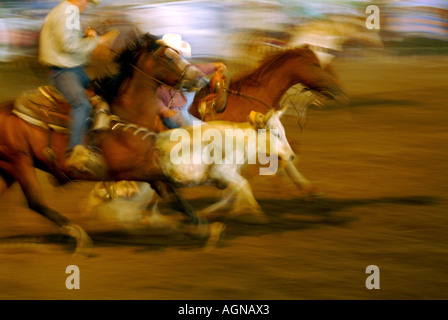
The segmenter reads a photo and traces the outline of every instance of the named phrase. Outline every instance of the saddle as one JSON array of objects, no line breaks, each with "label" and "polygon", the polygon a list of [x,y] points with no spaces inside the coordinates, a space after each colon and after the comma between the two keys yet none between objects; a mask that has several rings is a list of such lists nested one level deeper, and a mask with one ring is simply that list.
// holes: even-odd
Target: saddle
[{"label": "saddle", "polygon": [[12,112],[22,119],[33,125],[35,125],[45,129],[50,129],[58,132],[67,133],[70,117],[70,107],[67,101],[57,89],[51,86],[42,86],[37,89],[26,91],[17,98],[14,104]]},{"label": "saddle", "polygon": [[[42,86],[37,89],[25,92],[15,100],[12,111],[15,115],[29,123],[47,130],[53,130],[60,133],[69,133],[69,125],[71,108],[68,102],[58,90],[51,86]],[[96,149],[84,149],[78,152],[76,160],[76,165],[72,165],[72,170],[76,170],[81,173],[96,177],[104,178],[106,173],[105,169],[106,165],[102,154]],[[108,130],[110,125],[109,116],[109,105],[100,97],[96,95],[90,98],[90,102],[95,110],[93,117],[94,124],[92,128],[93,131],[104,130]],[[55,162],[55,155],[49,144],[45,151],[45,155],[50,162]],[[65,183],[67,178],[62,172],[61,177],[57,178],[59,184]],[[77,150],[75,146],[73,153]],[[88,96],[92,94],[87,93]]]},{"label": "saddle", "polygon": [[[69,129],[70,113],[71,109],[69,103],[55,87],[51,86],[42,86],[37,89],[26,91],[20,96],[16,100],[13,107],[13,113],[30,124],[38,126],[45,129],[63,133],[68,133]],[[109,126],[109,116],[110,110],[108,104],[100,97],[96,95],[90,98],[90,102],[95,111],[93,116],[94,120],[94,124],[92,129],[94,131],[107,129]]]}]

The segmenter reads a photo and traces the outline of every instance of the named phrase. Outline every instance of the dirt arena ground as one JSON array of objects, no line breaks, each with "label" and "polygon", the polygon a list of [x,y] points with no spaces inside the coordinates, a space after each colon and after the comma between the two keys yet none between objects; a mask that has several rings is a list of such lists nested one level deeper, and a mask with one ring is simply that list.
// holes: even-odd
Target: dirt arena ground
[{"label": "dirt arena ground", "polygon": [[[229,222],[220,246],[214,250],[204,251],[204,240],[184,234],[165,234],[152,230],[132,232],[120,227],[106,227],[102,221],[88,221],[82,214],[93,183],[80,183],[58,188],[49,185],[46,174],[39,174],[52,206],[86,228],[94,242],[93,257],[72,257],[69,243],[52,224],[26,208],[21,190],[15,184],[0,200],[0,299],[213,299],[273,299],[277,300],[326,299],[448,299],[448,125],[448,56],[402,56],[378,52],[354,57],[339,58],[335,66],[351,97],[351,107],[341,109],[309,111],[307,127],[300,133],[297,124],[297,117],[292,114],[283,119],[290,142],[301,155],[298,167],[325,195],[313,201],[304,200],[283,173],[270,177],[251,176],[250,181],[255,195],[271,222],[265,225],[251,225]],[[4,66],[1,72],[1,98],[13,97],[23,88],[31,88],[41,81],[39,73],[31,73],[24,65],[22,74],[17,74],[17,68]],[[194,206],[199,208],[212,201],[218,192],[214,189],[202,187],[183,190]],[[68,290],[65,285],[68,265],[77,265],[80,270],[80,290]],[[368,265],[377,265],[380,271],[380,289],[368,290],[365,285]]]}]

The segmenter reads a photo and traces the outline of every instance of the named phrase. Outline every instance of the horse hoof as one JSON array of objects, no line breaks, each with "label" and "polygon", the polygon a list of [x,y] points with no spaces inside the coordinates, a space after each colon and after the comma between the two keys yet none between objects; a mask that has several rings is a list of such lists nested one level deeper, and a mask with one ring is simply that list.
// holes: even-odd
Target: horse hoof
[{"label": "horse hoof", "polygon": [[298,196],[303,199],[309,201],[307,200],[311,200],[321,197],[326,194],[324,192],[319,190],[318,188],[313,186],[309,186],[309,187],[303,189],[299,191],[298,192]]},{"label": "horse hoof", "polygon": [[90,255],[90,250],[93,246],[93,243],[91,239],[83,229],[79,226],[75,224],[72,224],[68,225],[63,227],[63,228],[65,232],[76,240],[76,248],[74,254],[75,255],[86,255],[86,256]]},{"label": "horse hoof", "polygon": [[219,222],[215,222],[210,225],[209,232],[210,234],[205,247],[204,249],[207,251],[218,246],[222,238],[222,235],[225,230],[226,226],[225,224]]},{"label": "horse hoof", "polygon": [[326,194],[324,192],[319,190],[319,189],[313,187],[305,192],[304,196],[306,200],[311,200],[322,197]]},{"label": "horse hoof", "polygon": [[196,238],[204,239],[209,237],[210,235],[210,225],[205,223],[188,223],[183,225],[183,231],[187,234]]}]

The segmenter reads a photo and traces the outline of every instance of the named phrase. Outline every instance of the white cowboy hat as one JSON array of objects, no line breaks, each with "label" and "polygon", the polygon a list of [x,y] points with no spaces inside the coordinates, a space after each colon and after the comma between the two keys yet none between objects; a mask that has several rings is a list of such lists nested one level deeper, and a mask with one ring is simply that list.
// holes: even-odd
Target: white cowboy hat
[{"label": "white cowboy hat", "polygon": [[191,45],[187,42],[182,40],[182,36],[178,34],[172,33],[167,33],[163,35],[162,39],[158,41],[158,42],[166,45],[174,49],[183,55],[183,56],[188,58],[191,57]]}]

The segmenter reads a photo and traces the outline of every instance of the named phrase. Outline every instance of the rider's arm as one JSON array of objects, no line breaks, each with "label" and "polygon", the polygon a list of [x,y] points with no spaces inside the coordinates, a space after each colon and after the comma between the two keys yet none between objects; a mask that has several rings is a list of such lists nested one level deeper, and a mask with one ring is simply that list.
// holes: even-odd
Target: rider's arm
[{"label": "rider's arm", "polygon": [[47,21],[53,25],[52,32],[56,38],[56,41],[59,41],[61,49],[65,52],[73,54],[79,54],[87,56],[100,44],[107,46],[110,46],[119,33],[117,30],[112,30],[101,36],[98,36],[94,30],[88,30],[88,36],[84,38],[84,34],[79,27],[80,25],[80,21],[79,14],[74,16],[70,16],[70,19],[74,19],[74,21],[66,20],[68,19],[67,14],[71,12],[67,10],[66,14],[56,15],[52,15],[49,19],[54,21]]},{"label": "rider's arm", "polygon": [[183,106],[186,102],[185,96],[179,91],[175,91],[163,85],[158,87],[156,92],[157,98],[157,102],[158,112],[159,116],[164,117],[171,117],[178,112],[174,110]]},{"label": "rider's arm", "polygon": [[221,62],[217,62],[215,63],[195,64],[193,65],[196,67],[204,73],[204,74],[209,75],[215,72],[227,70],[226,66],[222,63]]},{"label": "rider's arm", "polygon": [[52,24],[52,34],[59,43],[62,50],[68,53],[76,53],[88,55],[96,48],[99,43],[99,37],[92,37],[84,38],[84,34],[79,27],[80,25],[80,21],[79,14],[75,15],[69,10],[64,10],[65,12],[58,14],[53,14],[49,19],[54,21],[46,21]]}]

